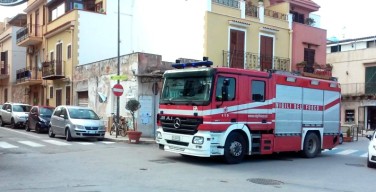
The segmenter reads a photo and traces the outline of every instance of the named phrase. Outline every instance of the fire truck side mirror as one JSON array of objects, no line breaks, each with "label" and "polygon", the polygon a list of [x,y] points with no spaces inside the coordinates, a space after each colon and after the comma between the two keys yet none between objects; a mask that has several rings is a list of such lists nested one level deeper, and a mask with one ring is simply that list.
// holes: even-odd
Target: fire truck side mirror
[{"label": "fire truck side mirror", "polygon": [[228,101],[228,93],[229,79],[224,79],[222,87],[222,102],[224,101]]}]

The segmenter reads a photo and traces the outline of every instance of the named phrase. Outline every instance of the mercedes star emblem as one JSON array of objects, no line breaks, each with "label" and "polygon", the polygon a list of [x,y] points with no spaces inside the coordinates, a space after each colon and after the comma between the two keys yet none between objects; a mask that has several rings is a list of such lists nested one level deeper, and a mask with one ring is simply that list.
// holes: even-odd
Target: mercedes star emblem
[{"label": "mercedes star emblem", "polygon": [[178,118],[177,117],[174,121],[174,126],[176,129],[180,128],[181,124],[181,120]]}]

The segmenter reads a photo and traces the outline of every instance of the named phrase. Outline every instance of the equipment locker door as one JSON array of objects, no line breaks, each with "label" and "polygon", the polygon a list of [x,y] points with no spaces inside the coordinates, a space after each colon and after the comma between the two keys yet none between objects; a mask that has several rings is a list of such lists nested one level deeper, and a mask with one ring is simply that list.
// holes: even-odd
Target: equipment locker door
[{"label": "equipment locker door", "polygon": [[213,105],[213,110],[214,108],[213,114],[217,122],[218,126],[221,126],[224,131],[230,125],[238,122],[238,114],[239,86],[238,88],[239,82],[238,75],[223,74],[219,74],[216,79],[214,92]]}]

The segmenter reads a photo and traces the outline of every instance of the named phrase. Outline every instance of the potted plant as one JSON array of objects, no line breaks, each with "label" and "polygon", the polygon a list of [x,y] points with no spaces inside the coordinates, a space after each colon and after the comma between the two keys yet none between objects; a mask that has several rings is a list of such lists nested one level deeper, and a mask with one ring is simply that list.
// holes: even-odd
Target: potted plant
[{"label": "potted plant", "polygon": [[135,99],[130,99],[126,104],[126,109],[130,111],[132,117],[133,125],[133,130],[126,131],[129,139],[129,143],[139,143],[139,142],[142,132],[138,131],[137,132],[137,128],[135,118],[135,113],[141,106],[139,101]]},{"label": "potted plant", "polygon": [[349,127],[346,132],[346,137],[344,137],[344,142],[351,142],[352,140],[351,132],[351,128]]},{"label": "potted plant", "polygon": [[328,63],[328,64],[325,65],[325,70],[328,71],[332,71],[333,67],[333,65]]},{"label": "potted plant", "polygon": [[307,63],[306,61],[302,61],[302,62],[296,64],[296,67],[299,72],[302,73],[304,72],[304,69]]}]

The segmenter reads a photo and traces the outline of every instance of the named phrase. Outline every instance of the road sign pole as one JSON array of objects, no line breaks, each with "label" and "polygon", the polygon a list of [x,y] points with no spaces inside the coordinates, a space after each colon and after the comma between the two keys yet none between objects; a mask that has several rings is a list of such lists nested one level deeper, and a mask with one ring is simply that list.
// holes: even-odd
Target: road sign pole
[{"label": "road sign pole", "polygon": [[[120,74],[120,0],[118,0],[118,40],[117,44],[118,48],[117,63],[117,73],[118,77]],[[121,97],[117,96],[117,112],[116,110],[117,118],[117,122],[118,124],[120,123],[119,119],[120,121],[120,98]],[[116,126],[116,139],[118,135],[118,126]],[[120,80],[117,80],[117,84],[120,84]]]}]

